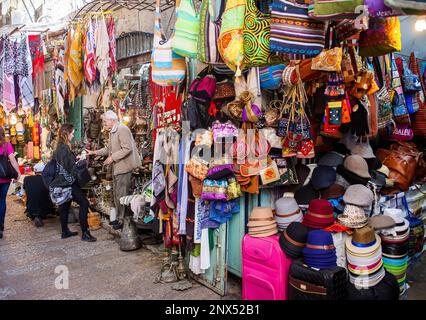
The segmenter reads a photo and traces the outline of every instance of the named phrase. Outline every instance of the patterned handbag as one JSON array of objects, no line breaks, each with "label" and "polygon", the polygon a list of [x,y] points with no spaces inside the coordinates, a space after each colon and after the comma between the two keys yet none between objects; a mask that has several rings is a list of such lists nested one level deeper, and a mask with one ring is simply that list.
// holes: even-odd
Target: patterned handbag
[{"label": "patterned handbag", "polygon": [[227,0],[225,11],[222,16],[222,21],[220,33],[218,40],[218,48],[221,56],[226,65],[231,69],[236,72],[235,76],[239,78],[244,67],[244,39],[243,35],[244,25],[244,21],[246,6],[246,0]]},{"label": "patterned handbag", "polygon": [[392,56],[391,62],[392,78],[393,99],[392,103],[393,107],[393,113],[394,117],[400,117],[404,116],[408,114],[408,111],[402,86],[401,81],[397,67],[396,62],[394,57]]},{"label": "patterned handbag", "polygon": [[415,136],[426,136],[426,103],[424,94],[425,90],[424,91],[425,86],[423,80],[423,79],[420,75],[420,69],[414,54],[413,52],[410,56],[410,68],[413,72],[419,76],[420,80],[423,90],[419,92],[417,98],[419,106],[419,110],[413,115],[412,122],[412,126]]},{"label": "patterned handbag", "polygon": [[345,19],[339,22],[334,28],[335,35],[337,40],[339,43],[352,37],[358,34],[362,31],[368,29],[368,18],[367,16],[363,16],[360,20]]},{"label": "patterned handbag", "polygon": [[263,66],[277,64],[284,62],[284,59],[270,51],[270,14],[265,14],[257,8],[255,0],[247,0],[244,22],[244,29],[243,33],[244,41],[244,64],[249,67],[258,66]]},{"label": "patterned handbag", "polygon": [[223,62],[218,50],[218,40],[221,24],[221,18],[225,8],[225,1],[219,0],[203,0],[200,9],[200,17],[199,19],[200,23],[198,43],[198,54],[197,56],[200,61],[207,64],[218,64]]},{"label": "patterned handbag", "polygon": [[176,10],[176,18],[175,31],[172,43],[173,52],[181,56],[191,58],[197,58],[197,52],[198,40],[200,32],[200,28],[199,17],[196,11],[192,0],[181,0],[179,6]]},{"label": "patterned handbag", "polygon": [[341,47],[335,47],[335,48],[324,50],[317,56],[312,59],[312,64],[311,68],[314,70],[326,71],[331,72],[341,72],[341,66],[342,62],[343,52]]},{"label": "patterned handbag", "polygon": [[380,56],[402,50],[401,49],[401,40],[400,23],[398,17],[389,17],[385,18],[371,18],[369,22],[369,29],[365,31],[361,32],[359,42],[359,55],[363,57],[369,57]]},{"label": "patterned handbag", "polygon": [[164,42],[164,38],[161,25],[160,0],[156,0],[155,26],[154,31],[154,39],[151,62],[152,70],[152,81],[156,84],[162,86],[172,86],[177,85],[185,79],[186,73],[186,63],[185,58],[173,53],[172,46],[172,38]]},{"label": "patterned handbag", "polygon": [[[310,57],[318,55],[324,47],[325,43],[325,24],[320,21],[315,21],[308,16],[308,6],[294,3],[284,0],[273,0],[272,8],[271,23],[270,48],[271,52],[277,52],[287,54],[295,54],[304,55]],[[294,26],[297,26],[296,32]]]},{"label": "patterned handbag", "polygon": [[327,20],[334,19],[332,20],[343,19],[356,19],[359,14],[356,10],[358,6],[364,6],[364,0],[326,0],[311,0],[309,7],[309,15],[313,18],[320,20]]},{"label": "patterned handbag", "polygon": [[273,66],[259,68],[260,84],[261,89],[274,90],[278,89],[278,88],[281,83],[282,78],[282,74],[285,68],[285,65],[281,64]]}]

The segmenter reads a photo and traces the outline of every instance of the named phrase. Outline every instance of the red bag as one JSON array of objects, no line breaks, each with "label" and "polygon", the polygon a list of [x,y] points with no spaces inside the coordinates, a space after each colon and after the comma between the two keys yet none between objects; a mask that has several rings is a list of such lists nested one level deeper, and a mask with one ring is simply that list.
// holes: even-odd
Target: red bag
[{"label": "red bag", "polygon": [[[419,105],[419,109],[416,113],[412,115],[412,128],[415,136],[426,136],[426,101],[422,102],[423,101],[418,100]],[[420,69],[416,59],[414,53],[411,53],[410,58],[409,66],[412,72],[419,76],[422,86],[423,90],[423,94],[426,95],[426,85],[423,80],[423,78],[420,73]]]}]

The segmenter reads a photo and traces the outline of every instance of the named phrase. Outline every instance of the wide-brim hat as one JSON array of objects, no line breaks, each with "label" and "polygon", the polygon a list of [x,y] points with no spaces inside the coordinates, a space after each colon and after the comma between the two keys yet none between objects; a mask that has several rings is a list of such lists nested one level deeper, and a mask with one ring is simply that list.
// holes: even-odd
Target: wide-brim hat
[{"label": "wide-brim hat", "polygon": [[385,271],[385,275],[383,279],[375,286],[361,290],[360,290],[351,282],[348,283],[347,298],[349,300],[398,300],[400,291],[397,280],[396,280],[395,276],[390,273]]},{"label": "wide-brim hat", "polygon": [[355,206],[347,204],[344,209],[343,214],[337,216],[337,219],[338,223],[344,226],[351,228],[361,228],[367,225],[368,223],[368,218],[365,214],[364,209],[357,206]]},{"label": "wide-brim hat", "polygon": [[266,231],[259,233],[250,233],[249,231],[249,235],[252,237],[257,237],[255,238],[260,237],[258,238],[262,237],[266,237],[274,235],[278,233],[278,229],[276,228],[270,231],[266,232]]},{"label": "wide-brim hat", "polygon": [[265,231],[265,230],[267,231],[273,228],[276,228],[277,226],[276,222],[273,223],[269,225],[262,226],[256,227],[251,227],[249,228],[249,232],[254,232]]},{"label": "wide-brim hat", "polygon": [[395,222],[391,217],[382,215],[376,215],[378,216],[374,216],[369,219],[369,225],[374,229],[376,230],[389,229],[394,227],[396,223]]},{"label": "wide-brim hat", "polygon": [[344,203],[349,204],[361,207],[370,207],[372,204],[374,200],[374,195],[372,191],[367,187],[361,184],[355,184],[348,187],[343,197]]},{"label": "wide-brim hat", "polygon": [[[381,247],[381,238],[376,234],[372,231],[374,235],[371,235],[369,230],[366,230],[364,235],[357,235],[364,232],[364,230],[359,231],[357,228],[352,236],[348,237],[345,242],[346,246],[346,250],[352,253],[356,254],[360,254],[367,255],[371,253],[374,253],[377,249]],[[371,237],[372,237],[370,242],[366,243],[361,240],[357,240],[363,237]]]},{"label": "wide-brim hat", "polygon": [[381,248],[379,248],[374,252],[362,255],[358,255],[355,253],[353,253],[346,249],[345,253],[346,253],[347,262],[353,265],[356,265],[361,267],[365,267],[373,265],[378,261],[382,259],[382,253]]},{"label": "wide-brim hat", "polygon": [[318,165],[325,166],[336,167],[339,165],[343,163],[344,157],[343,155],[333,151],[332,151],[323,155],[319,160]]},{"label": "wide-brim hat", "polygon": [[349,273],[349,281],[357,287],[364,289],[368,289],[377,285],[384,279],[386,272],[385,274],[385,270],[382,266],[375,274],[361,275],[355,275],[350,272]]},{"label": "wide-brim hat", "polygon": [[307,228],[302,224],[298,222],[292,222],[287,228],[287,229],[282,232],[279,239],[280,245],[283,251],[293,257],[301,255],[304,247],[305,247],[308,234]]},{"label": "wide-brim hat", "polygon": [[349,263],[348,263],[347,267],[349,271],[353,274],[362,275],[367,275],[372,274],[379,270],[379,269],[383,267],[383,260],[381,259],[368,266],[363,266],[353,265]]},{"label": "wide-brim hat", "polygon": [[264,226],[269,224],[275,220],[273,213],[272,208],[268,207],[256,207],[252,210],[247,227],[257,227]]},{"label": "wide-brim hat", "polygon": [[404,257],[406,258],[398,259],[393,259],[385,257],[383,257],[383,260],[386,265],[389,266],[397,268],[399,267],[402,268],[403,266],[407,266],[408,262],[408,256]]}]

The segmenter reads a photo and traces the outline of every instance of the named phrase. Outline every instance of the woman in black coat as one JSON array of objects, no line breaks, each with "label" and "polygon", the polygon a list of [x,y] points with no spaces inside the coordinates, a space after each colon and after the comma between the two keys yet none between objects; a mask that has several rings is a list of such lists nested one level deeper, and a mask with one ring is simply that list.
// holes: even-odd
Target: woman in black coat
[{"label": "woman in black coat", "polygon": [[89,203],[83,191],[78,184],[75,173],[76,157],[71,150],[71,143],[70,143],[74,136],[74,128],[72,124],[63,124],[59,130],[59,135],[56,149],[53,155],[57,163],[57,174],[50,186],[52,188],[61,188],[68,189],[71,193],[65,202],[59,205],[60,218],[62,231],[62,239],[77,235],[79,233],[70,231],[68,227],[68,218],[70,206],[72,200],[79,204],[79,220],[82,232],[82,241],[94,242],[97,239],[91,235],[88,228],[87,217],[88,215]]}]

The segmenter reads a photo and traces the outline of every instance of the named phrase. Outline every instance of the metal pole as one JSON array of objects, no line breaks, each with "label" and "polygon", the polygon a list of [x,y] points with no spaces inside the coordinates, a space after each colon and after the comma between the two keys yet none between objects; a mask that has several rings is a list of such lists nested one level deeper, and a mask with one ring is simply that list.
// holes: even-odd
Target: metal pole
[{"label": "metal pole", "polygon": [[22,0],[23,3],[25,8],[32,23],[34,22],[32,17],[30,13],[24,0]]}]

